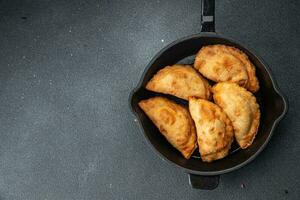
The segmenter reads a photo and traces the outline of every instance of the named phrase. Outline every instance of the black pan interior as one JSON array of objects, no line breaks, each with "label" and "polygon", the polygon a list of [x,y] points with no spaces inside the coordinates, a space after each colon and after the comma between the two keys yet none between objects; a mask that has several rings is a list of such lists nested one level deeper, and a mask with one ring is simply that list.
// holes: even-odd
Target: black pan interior
[{"label": "black pan interior", "polygon": [[[284,103],[281,97],[274,88],[270,75],[259,58],[258,58],[248,50],[240,45],[228,39],[222,38],[215,35],[196,35],[181,40],[172,44],[163,50],[154,58],[146,69],[139,85],[131,96],[131,107],[139,119],[144,131],[145,136],[156,150],[165,158],[191,172],[206,175],[219,174],[230,171],[240,166],[259,152],[267,141],[268,141],[272,131],[271,130],[275,121],[284,111]],[[166,96],[183,105],[187,105],[187,102],[169,95],[164,95],[148,91],[144,87],[147,83],[157,71],[167,65],[171,65],[177,63],[192,64],[196,53],[197,53],[202,46],[211,44],[224,44],[234,46],[245,52],[256,67],[256,71],[260,84],[260,89],[256,96],[260,105],[261,113],[261,121],[258,133],[252,145],[248,148],[244,150],[239,149],[237,145],[233,144],[230,155],[223,159],[210,163],[202,162],[198,153],[194,153],[191,159],[187,160],[183,158],[179,152],[168,143],[155,126],[148,118],[143,111],[139,108],[137,104],[140,100],[155,96]]]}]

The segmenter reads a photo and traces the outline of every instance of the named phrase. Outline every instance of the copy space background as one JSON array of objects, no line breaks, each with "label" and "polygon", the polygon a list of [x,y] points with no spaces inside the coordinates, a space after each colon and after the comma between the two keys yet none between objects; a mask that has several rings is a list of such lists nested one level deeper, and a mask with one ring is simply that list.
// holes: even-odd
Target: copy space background
[{"label": "copy space background", "polygon": [[210,200],[223,199],[271,199],[300,199],[300,123],[299,116],[300,88],[299,81],[300,69],[299,36],[300,32],[299,1],[263,0],[216,0],[216,31],[243,43],[247,47],[254,49],[269,65],[279,86],[289,99],[289,111],[286,117],[277,128],[268,146],[254,162],[237,171],[221,176],[219,187],[213,191],[194,190],[189,186],[187,174],[159,158],[146,143],[128,107],[128,96],[130,91],[137,83],[145,67],[152,57],[163,47],[177,39],[200,31],[200,0],[133,0],[129,1],[105,0],[39,0],[0,0],[0,179],[0,199],[46,199],[50,200],[89,199],[107,200],[112,199],[196,199],[206,199]]}]

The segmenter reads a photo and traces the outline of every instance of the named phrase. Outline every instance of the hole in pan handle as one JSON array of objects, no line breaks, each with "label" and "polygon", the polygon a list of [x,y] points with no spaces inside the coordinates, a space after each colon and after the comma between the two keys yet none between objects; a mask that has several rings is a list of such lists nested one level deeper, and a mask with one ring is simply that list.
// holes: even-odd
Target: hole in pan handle
[{"label": "hole in pan handle", "polygon": [[206,176],[191,174],[189,174],[189,182],[192,187],[196,189],[211,190],[215,189],[218,186],[219,182],[219,175],[211,176]]},{"label": "hole in pan handle", "polygon": [[201,11],[201,23],[202,29],[201,27],[201,32],[215,32],[215,0],[202,0]]}]

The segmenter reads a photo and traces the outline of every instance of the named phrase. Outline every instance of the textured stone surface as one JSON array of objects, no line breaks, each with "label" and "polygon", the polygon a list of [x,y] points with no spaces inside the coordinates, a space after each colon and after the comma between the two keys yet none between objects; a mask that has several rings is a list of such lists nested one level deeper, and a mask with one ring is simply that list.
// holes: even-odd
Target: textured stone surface
[{"label": "textured stone surface", "polygon": [[136,123],[128,107],[128,94],[138,81],[147,63],[163,47],[178,38],[200,32],[200,0],[177,1],[165,0],[136,0],[128,1],[90,0],[66,1],[0,0],[0,7],[0,188],[0,199],[121,199],[264,199],[300,199],[300,169],[299,165],[300,141],[299,98],[300,94],[299,75],[300,71],[299,38],[300,30],[299,1],[261,0],[250,1],[242,0],[216,0],[216,31],[239,41],[257,52],[269,65],[280,87],[289,98],[290,108],[286,117],[278,127],[270,143],[261,155],[250,164],[240,170],[221,176],[219,187],[213,191],[194,190],[189,186],[187,175],[182,171],[161,160],[146,144]]}]

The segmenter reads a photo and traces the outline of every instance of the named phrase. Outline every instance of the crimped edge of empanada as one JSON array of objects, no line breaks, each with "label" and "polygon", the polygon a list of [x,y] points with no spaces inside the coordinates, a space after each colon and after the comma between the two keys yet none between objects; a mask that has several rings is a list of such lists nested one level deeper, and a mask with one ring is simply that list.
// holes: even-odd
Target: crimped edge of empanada
[{"label": "crimped edge of empanada", "polygon": [[168,72],[174,70],[174,68],[180,68],[178,67],[189,68],[186,70],[193,70],[196,74],[201,80],[204,86],[205,90],[205,97],[202,97],[198,96],[198,98],[209,99],[213,98],[212,97],[211,90],[211,86],[207,80],[196,70],[194,69],[192,65],[178,64],[173,64],[175,65],[170,65],[166,66],[161,69],[148,81],[146,85],[146,89],[154,92],[158,92],[159,93],[172,95],[183,99],[188,100],[188,96],[187,98],[181,95],[176,94],[176,92],[166,92],[159,90],[156,89],[155,84],[156,80],[158,80]]},{"label": "crimped edge of empanada", "polygon": [[[199,51],[196,56],[194,67],[195,68],[199,70],[196,63],[198,55],[199,55],[202,48],[205,47],[215,47],[224,52],[226,51],[239,60],[245,65],[245,68],[248,76],[248,80],[245,83],[245,85],[240,85],[240,86],[245,88],[254,93],[258,91],[260,87],[259,86],[259,82],[256,75],[256,69],[252,62],[250,60],[248,56],[241,50],[235,47],[226,45],[218,44],[214,45],[207,45],[202,47]],[[244,59],[242,59],[238,56],[240,56]]]},{"label": "crimped edge of empanada", "polygon": [[229,151],[231,147],[232,142],[231,141],[228,145],[228,146],[225,147],[216,152],[210,154],[202,155],[201,154],[201,159],[205,162],[211,162],[221,159],[225,157],[229,154]]},{"label": "crimped edge of empanada", "polygon": [[[255,67],[246,54],[241,50],[237,48],[232,46],[220,45],[218,46],[224,46],[225,49],[228,48],[234,56],[238,58],[244,65],[245,63],[246,71],[247,71],[249,80],[248,81],[246,85],[246,87],[249,91],[253,92],[253,93],[258,91],[259,89],[259,82],[256,75],[256,69]],[[244,59],[241,59],[236,55],[234,53],[236,53]]]},{"label": "crimped edge of empanada", "polygon": [[251,94],[253,98],[255,98],[256,113],[255,111],[254,116],[253,123],[249,132],[245,138],[239,143],[242,149],[245,149],[250,146],[253,142],[258,132],[258,130],[260,123],[260,118],[261,114],[260,111],[259,106],[256,101],[256,98]]},{"label": "crimped edge of empanada", "polygon": [[[199,152],[202,160],[205,162],[211,162],[216,160],[221,159],[228,155],[233,141],[234,139],[234,132],[233,128],[232,123],[227,115],[221,107],[214,103],[210,101],[202,99],[199,99],[194,97],[190,97],[189,100],[189,105],[191,101],[198,101],[206,103],[208,103],[208,105],[220,111],[219,115],[221,118],[222,119],[224,118],[225,119],[224,123],[226,124],[226,133],[228,137],[227,136],[227,140],[223,140],[224,143],[227,143],[227,145],[224,145],[223,148],[219,149],[216,151],[205,154],[203,154],[200,152],[200,148],[199,147]],[[196,123],[195,125],[197,136],[197,143],[199,143],[197,128]],[[191,114],[191,118],[195,121],[192,116]],[[190,106],[189,109],[191,109]],[[197,145],[200,146],[200,144]]]},{"label": "crimped edge of empanada", "polygon": [[[154,97],[142,100],[138,102],[139,107],[144,111],[146,115],[158,129],[161,135],[165,137],[168,142],[179,152],[183,155],[184,158],[189,159],[195,150],[198,146],[197,141],[197,137],[196,128],[194,122],[191,117],[189,112],[187,108],[171,100],[164,97],[163,97],[158,96]],[[154,119],[148,115],[146,111],[144,105],[148,102],[146,101],[151,101],[154,99],[158,99],[171,104],[169,105],[176,107],[182,111],[183,112],[184,112],[190,124],[190,131],[193,136],[194,134],[195,139],[194,148],[191,148],[179,149],[172,144],[168,139],[161,129],[161,128],[157,126]],[[186,141],[187,144],[190,141]],[[189,140],[191,139],[190,137]]]},{"label": "crimped edge of empanada", "polygon": [[[209,78],[205,76],[204,75],[204,74],[200,72],[200,69],[202,65],[201,58],[203,59],[205,56],[200,54],[203,54],[203,50],[204,51],[208,48],[210,48],[215,51],[219,53],[222,52],[222,53],[226,53],[235,58],[239,61],[242,66],[243,62],[238,58],[226,49],[227,46],[225,45],[215,44],[217,45],[208,45],[202,46],[200,50],[197,52],[194,63],[194,68],[198,70],[204,77]],[[249,79],[248,75],[248,71],[247,71],[246,67],[244,68],[247,78],[245,79],[241,79],[237,84],[241,86],[242,87],[246,87],[248,83]],[[215,82],[224,82],[226,81],[218,80],[214,80],[210,79],[211,80]]]},{"label": "crimped edge of empanada", "polygon": [[219,89],[218,87],[221,87],[222,84],[230,84],[238,90],[239,90],[249,98],[253,100],[250,100],[251,103],[254,107],[256,111],[254,113],[254,118],[249,131],[247,135],[241,141],[237,141],[241,148],[244,149],[245,149],[250,146],[253,142],[257,134],[260,122],[260,118],[261,114],[260,112],[259,105],[256,100],[256,97],[250,92],[244,88],[235,83],[229,82],[222,82],[218,83],[212,87],[213,98],[216,103],[217,103],[216,96],[215,94],[218,93]]}]

